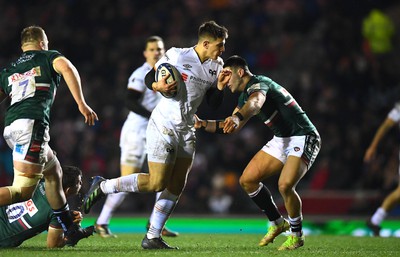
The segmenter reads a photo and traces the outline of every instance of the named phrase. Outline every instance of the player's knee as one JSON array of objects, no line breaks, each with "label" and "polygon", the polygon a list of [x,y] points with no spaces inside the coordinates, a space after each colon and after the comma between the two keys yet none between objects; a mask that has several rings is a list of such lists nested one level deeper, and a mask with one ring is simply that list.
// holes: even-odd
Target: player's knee
[{"label": "player's knee", "polygon": [[281,195],[287,195],[292,192],[294,191],[294,186],[291,184],[287,182],[279,182],[278,185],[279,193],[280,191]]},{"label": "player's knee", "polygon": [[7,187],[10,192],[11,201],[14,203],[28,200],[28,199],[32,198],[34,191],[36,187],[43,175],[39,173],[31,174],[24,173],[14,169],[14,178],[12,186]]},{"label": "player's knee", "polygon": [[246,177],[242,175],[239,179],[239,183],[243,190],[249,193],[255,191],[252,189],[257,188],[258,188],[259,182],[257,181],[252,181],[250,180]]}]

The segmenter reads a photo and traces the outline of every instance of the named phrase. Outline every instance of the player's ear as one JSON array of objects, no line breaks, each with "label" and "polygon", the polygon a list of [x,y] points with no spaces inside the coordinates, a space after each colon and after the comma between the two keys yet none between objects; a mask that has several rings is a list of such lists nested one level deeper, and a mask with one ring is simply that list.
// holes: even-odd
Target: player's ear
[{"label": "player's ear", "polygon": [[202,43],[203,47],[206,49],[208,49],[209,45],[210,42],[208,40],[204,40]]},{"label": "player's ear", "polygon": [[246,73],[245,72],[243,68],[239,68],[238,70],[238,74],[240,77],[244,77],[242,76]]}]

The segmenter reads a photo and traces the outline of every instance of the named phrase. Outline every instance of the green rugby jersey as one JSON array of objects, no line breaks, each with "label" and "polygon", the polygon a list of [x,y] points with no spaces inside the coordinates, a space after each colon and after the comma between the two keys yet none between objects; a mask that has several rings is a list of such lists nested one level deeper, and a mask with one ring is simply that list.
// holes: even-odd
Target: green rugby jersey
[{"label": "green rugby jersey", "polygon": [[7,110],[5,118],[5,126],[7,126],[15,120],[25,118],[39,120],[43,121],[45,125],[49,125],[50,121],[50,110],[53,103],[56,91],[60,83],[61,76],[55,71],[52,64],[54,59],[62,55],[58,52],[53,50],[47,51],[26,51],[14,62],[0,72],[0,89],[11,98],[11,103]]},{"label": "green rugby jersey", "polygon": [[250,80],[239,97],[238,106],[240,109],[245,104],[252,93],[259,91],[266,95],[266,100],[260,111],[256,116],[267,125],[273,132],[275,136],[281,137],[285,137],[305,135],[312,131],[317,130],[305,113],[292,96],[286,89],[269,78],[265,76],[254,75]]},{"label": "green rugby jersey", "polygon": [[0,207],[0,247],[15,247],[20,245],[24,241],[48,229],[49,226],[62,229],[48,202],[45,193],[45,188],[43,180],[39,184],[34,193],[33,198],[27,201],[6,206]]}]

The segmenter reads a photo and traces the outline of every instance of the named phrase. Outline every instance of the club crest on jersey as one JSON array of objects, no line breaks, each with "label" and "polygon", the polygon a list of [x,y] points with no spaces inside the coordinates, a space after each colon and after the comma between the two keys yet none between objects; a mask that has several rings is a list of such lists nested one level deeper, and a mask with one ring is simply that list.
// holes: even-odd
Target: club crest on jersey
[{"label": "club crest on jersey", "polygon": [[294,147],[294,151],[296,152],[300,151],[300,148],[298,147]]},{"label": "club crest on jersey", "polygon": [[214,70],[209,69],[209,73],[213,76],[216,76],[217,72],[218,71]]}]

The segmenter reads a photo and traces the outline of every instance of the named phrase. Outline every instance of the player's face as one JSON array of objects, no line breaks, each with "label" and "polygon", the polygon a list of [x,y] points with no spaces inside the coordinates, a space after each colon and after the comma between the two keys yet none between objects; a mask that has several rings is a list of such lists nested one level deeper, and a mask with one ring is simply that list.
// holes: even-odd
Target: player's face
[{"label": "player's face", "polygon": [[157,41],[155,42],[150,42],[148,43],[146,48],[144,51],[144,57],[146,58],[146,62],[147,62],[152,66],[154,66],[157,61],[164,55],[165,51],[164,47],[164,43],[161,41]]},{"label": "player's face", "polygon": [[226,67],[225,69],[231,72],[230,78],[227,85],[228,87],[231,91],[233,93],[240,91],[240,88],[242,84],[243,80],[241,76],[240,77],[240,73],[239,69],[234,69],[230,67]]},{"label": "player's face", "polygon": [[215,60],[225,51],[225,39],[221,38],[218,39],[209,41],[207,50],[209,58]]},{"label": "player's face", "polygon": [[82,183],[82,178],[83,177],[79,176],[78,177],[75,184],[77,186],[71,187],[69,187],[69,190],[67,192],[69,196],[73,196],[78,194],[81,189]]}]

